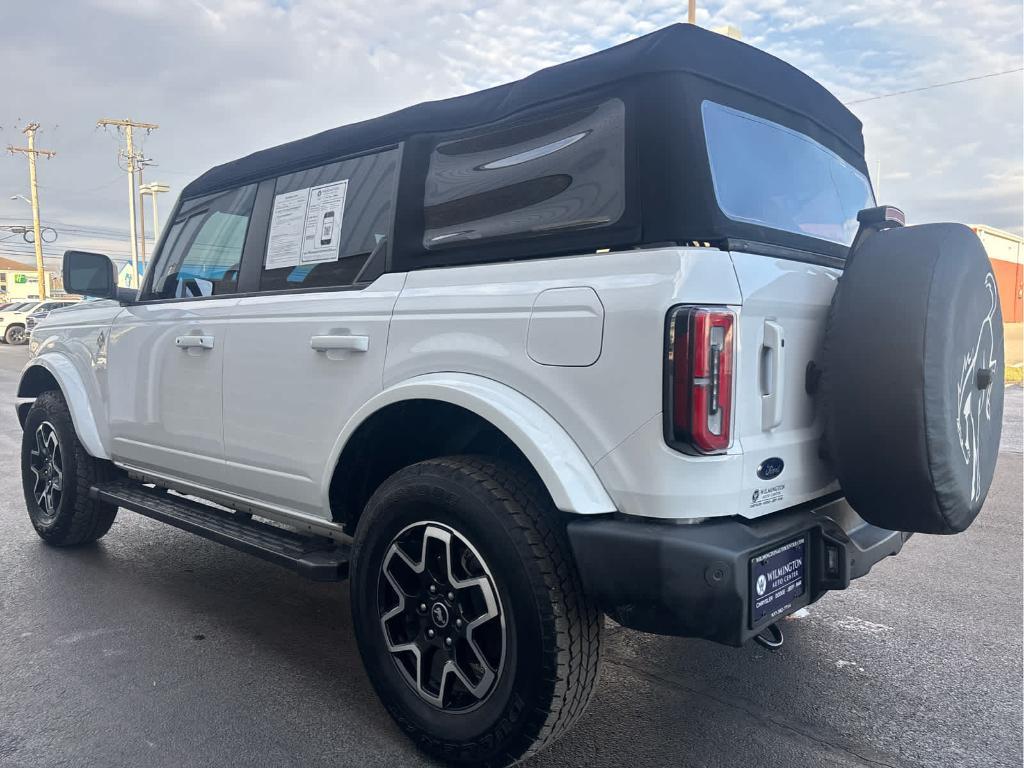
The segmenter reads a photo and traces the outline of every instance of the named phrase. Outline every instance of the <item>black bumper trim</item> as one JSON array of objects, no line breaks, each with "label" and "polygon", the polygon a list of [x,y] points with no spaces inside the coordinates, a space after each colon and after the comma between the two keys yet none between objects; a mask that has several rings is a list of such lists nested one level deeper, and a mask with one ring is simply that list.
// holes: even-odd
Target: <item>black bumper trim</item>
[{"label": "black bumper trim", "polygon": [[[867,574],[876,562],[898,553],[909,535],[872,526],[858,516],[842,497],[804,506],[750,521],[733,518],[715,519],[687,526],[617,518],[578,518],[568,522],[568,533],[585,591],[603,610],[624,626],[658,634],[703,638],[735,646],[742,645],[780,617],[753,626],[750,621],[749,586],[749,558],[805,534],[808,544],[804,594],[789,607],[787,614],[816,601],[827,591],[845,589],[852,580]],[[826,548],[833,549],[833,570],[826,572]]]}]

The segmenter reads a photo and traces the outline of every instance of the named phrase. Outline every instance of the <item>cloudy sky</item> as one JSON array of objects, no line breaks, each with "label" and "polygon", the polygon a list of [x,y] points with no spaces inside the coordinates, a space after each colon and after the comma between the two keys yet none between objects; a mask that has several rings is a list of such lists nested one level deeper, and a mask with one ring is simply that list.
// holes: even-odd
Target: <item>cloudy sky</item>
[{"label": "cloudy sky", "polygon": [[[363,0],[48,0],[45,4],[5,3],[0,40],[0,71],[4,72],[0,119],[0,144],[24,144],[19,129],[32,119],[42,124],[37,146],[58,151],[56,158],[39,163],[43,220],[61,234],[47,252],[56,256],[68,247],[100,247],[117,259],[127,258],[127,179],[118,166],[117,133],[95,128],[98,118],[124,116],[161,125],[143,141],[144,153],[155,162],[145,180],[166,182],[172,189],[160,202],[165,215],[181,187],[208,167],[258,149],[425,100],[451,96],[518,78],[539,68],[604,48],[685,18],[686,2],[595,0],[569,3],[510,0],[413,0],[397,3]],[[1023,82],[1021,0],[850,0],[699,0],[698,22],[705,26],[736,25],[746,41],[790,62],[825,84],[844,102],[1011,70],[1010,74],[850,105],[865,125],[868,160],[883,201],[903,206],[912,222],[943,220],[983,223],[1022,233]],[[28,223],[29,205],[8,197],[29,192],[25,157],[0,156],[0,225]],[[32,247],[0,230],[0,256],[29,258]]]}]

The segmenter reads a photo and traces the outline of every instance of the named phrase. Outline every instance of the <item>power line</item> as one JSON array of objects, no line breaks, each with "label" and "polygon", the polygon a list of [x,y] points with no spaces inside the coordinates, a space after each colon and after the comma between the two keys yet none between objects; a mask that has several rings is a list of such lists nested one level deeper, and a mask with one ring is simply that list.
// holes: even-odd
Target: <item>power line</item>
[{"label": "power line", "polygon": [[[98,234],[108,234],[115,237],[126,238],[128,234],[127,230],[96,225],[82,224],[71,222],[67,222],[54,219],[46,219],[42,225],[54,228],[58,228],[62,231]],[[9,216],[4,219],[15,222],[31,222],[31,218],[25,217]]]},{"label": "power line", "polygon": [[843,102],[847,106],[903,95],[921,92],[953,85],[976,81],[985,79],[1014,73],[1024,71],[1024,67],[1017,67],[1019,68],[985,74],[953,81],[938,83],[911,89],[881,94],[874,96]]}]

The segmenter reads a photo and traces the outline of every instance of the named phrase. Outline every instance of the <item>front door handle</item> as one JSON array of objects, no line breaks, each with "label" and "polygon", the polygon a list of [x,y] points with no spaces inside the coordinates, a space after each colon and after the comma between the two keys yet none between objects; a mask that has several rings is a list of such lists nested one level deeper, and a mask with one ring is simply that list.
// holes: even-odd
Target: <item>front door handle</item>
[{"label": "front door handle", "polygon": [[214,348],[214,336],[210,335],[184,335],[175,338],[175,345],[180,348],[185,349],[197,348],[204,349],[210,349]]},{"label": "front door handle", "polygon": [[313,350],[324,351],[344,350],[358,352],[368,352],[369,337],[364,335],[317,335],[310,338],[310,345]]}]

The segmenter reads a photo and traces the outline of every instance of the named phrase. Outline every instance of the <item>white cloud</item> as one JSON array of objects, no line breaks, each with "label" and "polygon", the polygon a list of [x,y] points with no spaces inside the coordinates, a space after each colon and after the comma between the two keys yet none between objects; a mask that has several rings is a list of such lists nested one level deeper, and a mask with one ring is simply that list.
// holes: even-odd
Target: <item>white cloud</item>
[{"label": "white cloud", "polygon": [[[116,167],[116,138],[94,128],[97,118],[129,116],[160,123],[160,129],[144,140],[144,150],[158,162],[147,178],[169,182],[175,192],[207,167],[274,144],[424,100],[441,98],[504,82],[552,64],[589,53],[682,19],[686,5],[673,0],[535,4],[516,0],[415,0],[403,4],[352,0],[67,0],[49,3],[46,25],[38,25],[38,10],[20,3],[6,7],[0,42],[0,66],[8,75],[0,121],[0,142],[21,143],[15,126],[33,118],[45,125],[38,142],[60,154],[39,167],[45,218],[126,230],[126,180]],[[746,39],[803,69],[847,100],[1021,66],[1021,5],[1015,0],[985,0],[964,6],[919,0],[862,0],[848,5],[816,0],[701,0],[698,18],[704,26],[740,25]],[[864,124],[870,163],[882,162],[882,198],[905,207],[912,221],[953,219],[1021,230],[1022,100],[1021,76],[1011,75],[853,106]],[[25,219],[27,206],[6,199],[27,187],[24,158],[10,156],[0,164],[0,220]],[[66,233],[52,251],[83,242]],[[127,243],[107,244],[116,256],[127,254]]]}]

